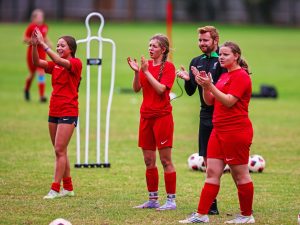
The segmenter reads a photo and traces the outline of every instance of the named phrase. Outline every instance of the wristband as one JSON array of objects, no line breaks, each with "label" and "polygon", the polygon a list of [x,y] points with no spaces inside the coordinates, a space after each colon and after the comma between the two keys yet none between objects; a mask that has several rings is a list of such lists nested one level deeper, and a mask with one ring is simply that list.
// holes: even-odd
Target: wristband
[{"label": "wristband", "polygon": [[46,53],[49,49],[49,47],[45,47],[47,48],[44,48],[44,50]]}]

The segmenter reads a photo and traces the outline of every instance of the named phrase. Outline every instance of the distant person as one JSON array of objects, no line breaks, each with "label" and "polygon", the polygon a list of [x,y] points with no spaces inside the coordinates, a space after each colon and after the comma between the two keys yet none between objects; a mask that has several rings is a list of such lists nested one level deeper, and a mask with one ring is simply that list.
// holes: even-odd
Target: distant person
[{"label": "distant person", "polygon": [[211,74],[204,71],[198,71],[196,67],[192,67],[192,71],[198,84],[202,86],[204,99],[207,105],[214,105],[213,122],[214,127],[209,139],[207,154],[207,176],[201,194],[197,212],[186,219],[178,222],[185,224],[192,223],[209,223],[208,215],[211,204],[217,196],[220,186],[220,181],[225,165],[228,164],[230,168],[232,177],[237,187],[241,214],[234,219],[224,222],[230,224],[237,224],[256,223],[252,213],[252,207],[254,191],[253,183],[250,176],[248,167],[249,153],[253,135],[253,129],[248,113],[248,106],[250,101],[252,90],[252,86],[247,64],[241,57],[241,51],[238,45],[232,42],[226,42],[221,46],[219,59],[220,65],[229,71],[221,75],[218,82],[214,85],[211,78]]},{"label": "distant person", "polygon": [[[50,46],[51,46],[49,39],[47,38],[48,28],[47,24],[44,23],[44,12],[40,9],[36,9],[32,12],[31,17],[31,22],[28,26],[25,32],[24,37],[24,42],[28,45],[27,52],[27,63],[29,71],[29,75],[26,79],[24,91],[24,96],[26,101],[30,101],[30,88],[33,80],[35,76],[35,73],[38,73],[38,86],[39,90],[40,102],[45,102],[48,100],[45,96],[45,73],[43,69],[34,65],[32,61],[32,49],[31,38],[33,31],[34,33],[35,28],[38,28],[41,32],[43,36],[46,43]],[[44,60],[46,59],[46,54],[42,47],[38,46],[39,57]]]},{"label": "distant person", "polygon": [[[167,61],[169,50],[169,42],[167,36],[158,34],[151,37],[148,50],[151,60],[147,60],[141,56],[141,68],[135,59],[128,58],[128,64],[134,72],[133,85],[133,89],[136,93],[142,90],[143,96],[143,101],[140,110],[139,141],[139,146],[142,150],[146,167],[146,181],[150,200],[134,208],[155,208],[158,210],[172,210],[176,209],[176,172],[171,158],[173,139],[174,126],[169,94],[174,82],[175,76],[175,68],[173,64]],[[167,200],[165,204],[161,206],[158,201],[158,187],[159,179],[158,170],[156,164],[156,149],[158,149],[160,160],[164,169],[164,177],[167,196]]]},{"label": "distant person", "polygon": [[[216,83],[222,73],[227,71],[221,68],[218,62],[218,52],[219,34],[216,28],[212,26],[205,26],[198,29],[198,45],[203,54],[192,59],[189,66],[189,72],[186,71],[182,65],[181,70],[177,72],[177,76],[185,80],[185,85],[184,85],[186,93],[190,96],[194,94],[197,89],[199,94],[201,106],[200,109],[200,121],[199,126],[198,141],[199,155],[204,157],[205,164],[206,164],[207,150],[207,146],[209,138],[213,128],[212,119],[213,110],[213,106],[206,104],[203,98],[202,91],[202,87],[196,83],[195,78],[192,72],[191,67],[196,67],[200,71],[204,71],[211,74],[213,79],[213,82]],[[216,199],[212,204],[209,213],[211,215],[215,215],[219,214],[217,203]]]},{"label": "distant person", "polygon": [[[54,178],[54,182],[52,183],[50,192],[43,199],[53,199],[59,197],[70,196],[74,196],[73,187],[70,172],[70,165],[67,153],[67,148],[75,127],[77,126],[78,112],[78,91],[81,79],[82,63],[80,59],[75,57],[77,47],[76,40],[70,36],[63,36],[59,38],[57,43],[56,52],[51,49],[44,40],[42,33],[36,28],[31,39],[33,48],[32,55],[34,65],[43,68],[45,72],[52,75],[52,86],[53,90],[51,96],[49,109],[49,130],[52,143],[54,147],[56,158],[56,164]],[[46,52],[53,61],[46,61],[40,58],[39,55],[38,46],[41,46],[44,52]],[[60,184],[63,180],[63,189],[60,193]]]}]

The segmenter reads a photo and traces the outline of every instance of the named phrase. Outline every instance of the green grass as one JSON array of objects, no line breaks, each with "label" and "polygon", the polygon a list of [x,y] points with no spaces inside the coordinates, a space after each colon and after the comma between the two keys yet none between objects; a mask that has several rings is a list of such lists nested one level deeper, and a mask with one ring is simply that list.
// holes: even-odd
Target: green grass
[{"label": "green grass", "polygon": [[[20,43],[26,24],[0,24],[0,106],[0,196],[1,200],[0,211],[0,224],[47,224],[55,218],[62,217],[70,220],[74,225],[89,224],[174,224],[196,209],[200,190],[204,180],[204,174],[188,171],[186,163],[188,156],[197,151],[197,137],[199,117],[199,103],[198,96],[189,97],[185,95],[181,98],[172,102],[175,122],[175,137],[173,157],[178,176],[177,195],[178,211],[158,213],[151,210],[135,210],[131,207],[140,203],[147,198],[144,175],[144,166],[141,153],[137,146],[137,134],[141,94],[120,94],[117,90],[114,95],[111,118],[110,147],[109,159],[112,165],[111,169],[72,169],[76,198],[45,201],[41,198],[47,193],[53,176],[54,156],[47,128],[47,118],[48,106],[39,104],[35,80],[32,87],[32,102],[24,103],[22,91],[27,70],[25,62],[25,46]],[[252,174],[255,186],[254,212],[258,224],[296,224],[300,201],[299,197],[300,187],[300,129],[299,102],[300,96],[298,79],[300,60],[299,29],[274,27],[230,26],[217,24],[221,34],[221,43],[228,39],[240,43],[244,55],[251,67],[254,91],[258,91],[260,84],[265,83],[277,86],[279,93],[279,100],[251,100],[250,114],[255,130],[255,136],[251,152],[260,154],[266,159],[267,165],[263,174]],[[125,60],[127,56],[139,57],[147,54],[148,38],[155,33],[165,32],[164,24],[150,23],[144,24],[108,23],[104,28],[104,36],[115,40],[117,47],[116,89],[131,87],[132,73]],[[178,68],[181,63],[187,67],[191,58],[199,54],[196,31],[199,24],[175,24],[173,34],[174,62]],[[230,175],[226,174],[222,179],[222,185],[219,195],[220,216],[211,217],[212,224],[222,224],[228,217],[225,213],[238,213],[238,204],[236,190]],[[78,39],[86,37],[84,23],[50,23],[50,37],[54,44],[59,36],[69,33]],[[110,56],[109,48],[105,47],[103,71],[103,93],[108,92]],[[75,134],[68,151],[72,162],[75,163]],[[162,168],[159,164],[160,178],[160,195],[164,201],[164,192]],[[83,80],[80,90],[81,108],[84,108],[85,80]],[[79,46],[78,55],[84,59],[84,46]],[[90,147],[95,147],[95,134],[91,135]],[[48,75],[47,82],[47,95],[50,96],[50,80]],[[95,113],[95,99],[92,99],[92,109]],[[95,116],[90,129],[95,130]],[[174,84],[174,91],[179,92],[178,87]],[[95,85],[96,79],[93,75],[92,81]],[[91,94],[95,97],[95,86]],[[84,110],[80,112],[84,119]]]}]

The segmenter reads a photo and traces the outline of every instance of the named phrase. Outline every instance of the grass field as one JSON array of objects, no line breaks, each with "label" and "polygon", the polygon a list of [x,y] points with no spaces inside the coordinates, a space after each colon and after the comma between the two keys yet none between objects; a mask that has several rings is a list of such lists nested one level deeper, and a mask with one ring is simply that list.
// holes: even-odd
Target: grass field
[{"label": "grass field", "polygon": [[[41,199],[48,191],[53,176],[54,156],[48,133],[47,122],[48,105],[38,103],[36,80],[33,84],[31,94],[33,100],[29,103],[23,101],[23,87],[27,70],[25,62],[25,47],[21,41],[26,24],[0,24],[0,142],[0,224],[35,224],[40,225],[47,224],[54,219],[61,217],[68,219],[75,225],[132,224],[136,225],[157,224],[174,224],[196,209],[200,190],[204,180],[204,173],[188,171],[186,162],[189,155],[197,151],[197,139],[199,116],[199,100],[197,95],[190,97],[186,95],[172,102],[175,122],[175,137],[173,157],[178,176],[177,195],[178,210],[160,213],[150,210],[135,210],[131,207],[144,201],[147,197],[144,179],[144,166],[141,153],[137,146],[137,134],[141,94],[119,93],[118,89],[131,87],[132,73],[125,60],[127,56],[138,57],[143,54],[147,55],[148,38],[155,33],[165,32],[164,24],[150,23],[121,24],[109,23],[104,28],[104,36],[115,40],[117,47],[117,59],[116,90],[114,95],[111,118],[110,147],[109,159],[112,165],[111,169],[72,169],[76,197],[51,201]],[[227,40],[233,40],[239,43],[252,69],[252,76],[254,91],[258,91],[260,84],[270,84],[278,87],[279,95],[278,100],[256,99],[251,100],[250,114],[256,132],[251,152],[261,154],[267,161],[266,170],[261,174],[252,174],[255,187],[254,214],[258,224],[291,225],[297,223],[297,216],[300,211],[300,125],[299,84],[297,80],[299,75],[300,30],[291,28],[217,25],[221,34],[221,43]],[[197,43],[196,28],[203,24],[175,24],[173,33],[174,55],[174,62],[177,68],[181,63],[187,67],[190,60],[199,53]],[[211,224],[222,224],[228,218],[227,213],[238,213],[238,204],[236,190],[229,174],[225,174],[222,180],[222,185],[219,195],[220,216],[211,217]],[[78,39],[86,37],[84,23],[50,23],[49,35],[54,44],[59,36],[69,33]],[[109,48],[105,46],[103,93],[108,92],[109,76],[108,70],[110,65]],[[161,201],[165,201],[162,168],[158,163],[160,174],[160,191]],[[69,147],[70,162],[75,163],[75,135]],[[85,80],[83,80],[80,91],[81,108],[84,108]],[[84,47],[80,46],[78,55],[84,59]],[[50,81],[48,76],[47,83],[47,95],[50,96]],[[91,138],[90,146],[95,147],[95,134]],[[92,99],[92,109],[95,113],[95,99]],[[95,117],[90,130],[95,130]],[[179,92],[178,86],[174,84],[174,92]],[[103,102],[108,94],[103,94]],[[95,87],[91,93],[95,96]],[[84,110],[80,112],[84,118]]]}]

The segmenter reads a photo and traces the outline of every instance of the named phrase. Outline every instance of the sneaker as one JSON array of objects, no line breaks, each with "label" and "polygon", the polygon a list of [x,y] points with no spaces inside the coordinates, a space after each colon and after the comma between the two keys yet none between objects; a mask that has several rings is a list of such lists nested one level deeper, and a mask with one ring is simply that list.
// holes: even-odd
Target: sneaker
[{"label": "sneaker", "polygon": [[46,103],[47,102],[47,98],[45,97],[41,97],[40,100],[41,103]]},{"label": "sneaker", "polygon": [[209,217],[206,215],[201,215],[197,213],[193,213],[193,214],[189,216],[189,217],[184,220],[180,220],[179,223],[184,224],[199,223],[209,223]]},{"label": "sneaker", "polygon": [[29,91],[26,91],[25,89],[24,93],[24,97],[26,101],[30,101],[30,95]]},{"label": "sneaker", "polygon": [[178,207],[176,207],[176,202],[174,200],[170,200],[168,199],[165,204],[156,209],[158,211],[170,210],[174,210]]},{"label": "sneaker", "polygon": [[230,224],[246,224],[255,223],[255,219],[254,219],[253,215],[249,216],[237,215],[236,218],[233,219],[225,222],[225,223]]},{"label": "sneaker", "polygon": [[151,200],[148,200],[148,201],[140,205],[133,207],[134,208],[138,208],[142,209],[147,208],[159,208],[160,206],[158,200],[153,200],[155,201]]},{"label": "sneaker", "polygon": [[60,196],[59,197],[59,192],[57,192],[51,189],[47,195],[43,197],[45,198],[42,199],[50,199],[59,198]]},{"label": "sneaker", "polygon": [[59,194],[59,197],[71,197],[75,196],[75,195],[74,191],[70,191],[63,189],[62,190]]}]

